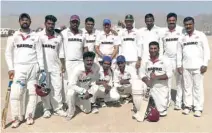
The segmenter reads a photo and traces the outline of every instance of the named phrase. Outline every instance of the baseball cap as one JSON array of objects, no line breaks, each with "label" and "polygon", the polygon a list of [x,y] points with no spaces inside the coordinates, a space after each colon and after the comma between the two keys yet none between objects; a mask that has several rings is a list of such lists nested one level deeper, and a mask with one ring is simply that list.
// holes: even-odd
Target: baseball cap
[{"label": "baseball cap", "polygon": [[103,58],[103,62],[105,62],[106,61],[111,63],[112,62],[112,58],[109,56],[104,56]]},{"label": "baseball cap", "polygon": [[125,16],[125,20],[134,20],[134,19],[133,15],[129,14]]},{"label": "baseball cap", "polygon": [[72,15],[70,19],[70,21],[71,21],[75,20],[80,21],[80,19],[78,15]]},{"label": "baseball cap", "polygon": [[116,62],[126,62],[126,60],[124,56],[123,55],[120,55],[116,58]]},{"label": "baseball cap", "polygon": [[108,19],[104,19],[103,22],[104,26],[106,24],[111,24],[111,21]]},{"label": "baseball cap", "polygon": [[19,20],[23,18],[26,18],[31,19],[29,15],[29,14],[26,13],[22,13],[21,15],[20,13]]}]

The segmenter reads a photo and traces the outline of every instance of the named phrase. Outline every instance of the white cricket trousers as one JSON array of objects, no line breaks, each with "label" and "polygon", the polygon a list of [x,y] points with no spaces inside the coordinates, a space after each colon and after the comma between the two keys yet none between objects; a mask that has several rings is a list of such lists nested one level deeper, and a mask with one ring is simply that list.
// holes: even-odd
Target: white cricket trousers
[{"label": "white cricket trousers", "polygon": [[[15,65],[14,69],[15,73],[12,86],[11,87],[10,104],[11,102],[11,111],[12,119],[15,120],[18,116],[19,120],[22,119],[22,115],[26,115],[25,116],[25,119],[29,117],[29,116],[33,118],[35,113],[37,101],[37,96],[34,85],[37,84],[38,77],[39,71],[39,66],[36,62],[36,64],[29,64],[25,65],[19,64],[15,64]],[[24,109],[23,106],[26,101],[26,113],[24,114],[25,110],[22,109]],[[24,101],[23,98],[26,91],[26,99],[28,100]]]},{"label": "white cricket trousers", "polygon": [[85,113],[90,113],[91,111],[91,103],[95,103],[96,97],[97,97],[96,94],[97,96],[98,87],[93,87],[92,85],[88,91],[89,93],[93,95],[94,96],[88,99],[82,99],[80,98],[78,93],[73,89],[75,88],[69,88],[67,91],[67,100],[68,108],[69,106],[67,113],[68,111],[68,116],[74,116],[76,110],[76,106],[75,108],[76,104],[81,110],[82,111]]},{"label": "white cricket trousers", "polygon": [[116,87],[116,88],[121,98],[122,97],[124,98],[130,96],[132,93],[132,88],[131,84],[127,85],[120,85],[120,83],[118,87]]},{"label": "white cricket trousers", "polygon": [[155,87],[153,85],[153,88],[151,88],[150,93],[155,103],[157,110],[161,113],[164,111],[166,111],[168,107],[169,97],[169,88],[167,86]]},{"label": "white cricket trousers", "polygon": [[105,94],[105,88],[103,86],[99,85],[96,85],[92,86],[97,88],[97,92],[95,96],[97,97],[94,97],[94,100],[96,100],[96,98],[103,98],[105,102],[117,101],[121,98],[120,97],[119,93],[118,93],[116,88],[115,87],[111,88],[110,92],[107,94]]},{"label": "white cricket trousers", "polygon": [[56,111],[62,108],[63,107],[62,94],[62,76],[60,70],[57,71],[47,72],[47,84],[50,88],[51,90],[50,94],[45,97],[41,97],[43,104],[44,108],[44,112],[46,110],[54,109],[52,110]]},{"label": "white cricket trousers", "polygon": [[168,105],[171,101],[171,96],[172,82],[173,78],[175,79],[176,87],[176,92],[177,90],[176,96],[176,100],[175,105],[181,107],[182,103],[183,91],[182,92],[183,88],[182,90],[183,86],[183,81],[182,74],[181,76],[177,70],[176,64],[176,60],[174,59],[170,59],[172,66],[173,73],[172,77],[168,79],[169,95],[169,100]]},{"label": "white cricket trousers", "polygon": [[195,111],[201,111],[203,110],[204,98],[203,79],[204,77],[202,73],[201,75],[200,69],[184,69],[183,71],[184,89],[184,102],[185,106],[191,108],[193,105]]}]

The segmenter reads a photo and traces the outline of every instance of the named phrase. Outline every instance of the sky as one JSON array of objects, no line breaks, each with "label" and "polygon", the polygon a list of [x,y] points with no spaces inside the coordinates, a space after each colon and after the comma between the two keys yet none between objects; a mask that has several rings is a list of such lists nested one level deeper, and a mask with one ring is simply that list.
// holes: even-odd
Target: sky
[{"label": "sky", "polygon": [[109,1],[73,1],[31,1],[7,1],[3,0],[5,1],[1,1],[1,12],[2,16],[14,15],[18,15],[23,12],[27,12],[31,15],[38,14],[52,14],[56,15],[61,14],[69,14],[88,15],[93,16],[101,14],[111,14],[111,13],[119,15],[127,13],[138,13],[136,14],[143,13],[152,13],[156,12],[161,13],[165,13],[174,12],[180,15],[186,16],[191,15],[189,16],[193,16],[201,14],[208,14],[212,13],[212,1],[198,1],[200,2],[194,1],[151,1]]}]

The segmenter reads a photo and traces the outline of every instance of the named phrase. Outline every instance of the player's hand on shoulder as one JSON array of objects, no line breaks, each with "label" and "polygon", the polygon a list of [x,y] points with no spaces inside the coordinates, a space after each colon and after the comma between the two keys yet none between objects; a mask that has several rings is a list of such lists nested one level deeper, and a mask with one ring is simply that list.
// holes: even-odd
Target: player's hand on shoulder
[{"label": "player's hand on shoulder", "polygon": [[178,73],[181,75],[182,75],[183,71],[183,67],[178,67],[180,68],[177,68]]}]

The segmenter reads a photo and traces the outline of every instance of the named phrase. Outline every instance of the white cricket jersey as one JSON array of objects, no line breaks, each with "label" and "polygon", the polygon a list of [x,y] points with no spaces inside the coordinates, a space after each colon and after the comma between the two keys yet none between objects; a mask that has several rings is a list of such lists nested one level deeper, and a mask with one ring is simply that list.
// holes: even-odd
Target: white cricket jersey
[{"label": "white cricket jersey", "polygon": [[[150,74],[151,74],[154,69],[155,71],[155,75],[158,76],[166,74],[169,79],[172,75],[172,67],[170,67],[171,65],[170,61],[167,57],[163,56],[161,56],[153,63],[150,58],[142,64],[140,70],[140,74],[139,72],[141,79],[144,77],[148,77],[150,80]],[[159,88],[165,86],[169,87],[168,86],[168,80],[154,80],[152,83],[153,87]]]},{"label": "white cricket jersey", "polygon": [[70,78],[69,87],[70,85],[71,89],[74,89],[77,93],[82,94],[86,92],[90,87],[91,85],[95,85],[97,80],[98,80],[98,74],[100,69],[98,65],[95,63],[94,62],[90,72],[88,73],[86,73],[84,65],[84,63],[80,63],[77,67],[74,68],[73,73]]},{"label": "white cricket jersey", "polygon": [[120,53],[118,54],[125,56],[126,60],[127,61],[131,61],[129,62],[133,61],[133,62],[138,60],[138,57],[141,57],[141,52],[142,38],[140,37],[137,29],[133,28],[129,33],[127,29],[123,29],[120,33],[119,35],[121,39],[121,46]]},{"label": "white cricket jersey", "polygon": [[59,34],[55,32],[53,36],[48,36],[46,35],[46,31],[44,30],[38,33],[38,34],[40,37],[44,52],[44,65],[45,69],[49,71],[49,72],[53,71],[60,70],[60,67],[61,63],[59,57],[60,53],[61,54],[63,55],[62,38],[63,37]]},{"label": "white cricket jersey", "polygon": [[[116,37],[113,33],[110,32],[107,36],[104,31],[101,31],[97,37],[96,42],[96,44],[94,45],[99,46],[99,48],[102,53],[103,54],[109,56],[111,56],[114,50],[114,46],[117,46],[121,44],[120,39],[117,35]],[[103,60],[100,58],[99,56],[99,60]]]},{"label": "white cricket jersey", "polygon": [[82,60],[83,56],[83,52],[85,45],[85,37],[82,32],[83,31],[79,30],[79,33],[75,34],[71,32],[70,28],[66,28],[68,29],[63,30],[61,33],[63,37],[63,43],[64,51],[64,55],[61,55],[60,59],[61,58],[66,58],[64,59],[68,61],[75,60]]},{"label": "white cricket jersey", "polygon": [[161,43],[162,48],[159,49],[163,49],[163,54],[169,58],[171,59],[175,59],[176,61],[177,53],[177,44],[179,39],[183,32],[183,28],[179,26],[175,26],[177,27],[173,30],[171,31],[167,28],[169,27],[164,28],[164,32],[162,36],[161,37],[162,45]]},{"label": "white cricket jersey", "polygon": [[[108,84],[109,85],[112,87],[113,85],[113,74],[111,70],[109,68],[108,72],[104,72],[103,68],[101,66],[99,73],[99,80],[102,81],[106,81]],[[100,86],[102,86],[101,84]]]},{"label": "white cricket jersey", "polygon": [[[120,86],[127,87],[131,87],[131,76],[129,69],[129,68],[126,64],[125,67],[124,73],[121,73],[120,69],[117,67],[114,71],[114,86],[117,87],[122,87]],[[130,84],[120,85],[120,80],[123,80],[121,79],[128,80],[130,81]]]},{"label": "white cricket jersey", "polygon": [[178,43],[177,60],[177,67],[179,67],[183,66],[184,68],[191,69],[199,69],[202,65],[207,66],[210,59],[210,50],[207,38],[205,34],[204,33],[200,31],[194,30],[194,31],[191,36],[187,35],[189,34],[185,32],[180,39]]},{"label": "white cricket jersey", "polygon": [[155,25],[154,25],[151,30],[147,30],[149,29],[146,27],[141,28],[139,29],[139,33],[142,39],[142,44],[141,48],[142,52],[141,50],[142,56],[141,55],[142,59],[143,60],[147,60],[149,57],[149,43],[153,41],[155,41],[159,43],[160,41],[160,32],[161,28]]},{"label": "white cricket jersey", "polygon": [[95,52],[94,46],[96,42],[96,39],[97,35],[101,32],[99,30],[93,29],[92,33],[90,35],[84,27],[82,30],[82,31],[85,37],[85,46],[87,46],[89,51]]},{"label": "white cricket jersey", "polygon": [[35,32],[31,31],[28,33],[24,33],[19,30],[18,30],[12,36],[8,38],[7,44],[5,52],[5,56],[6,60],[9,70],[14,70],[14,65],[17,64],[23,64],[23,65],[27,64],[31,64],[38,63],[41,70],[42,69],[43,71],[44,67],[43,56],[43,49],[39,37]]}]

